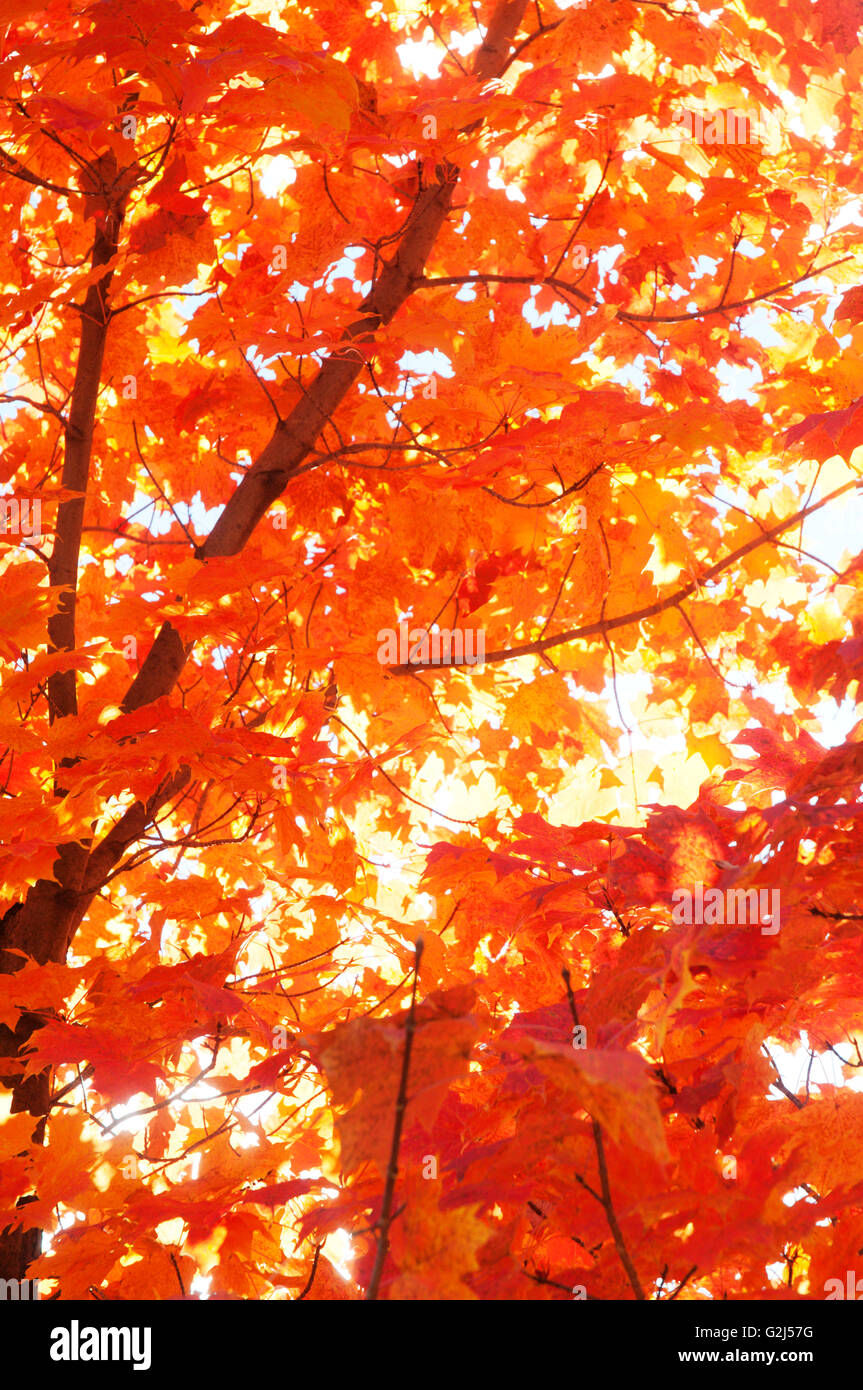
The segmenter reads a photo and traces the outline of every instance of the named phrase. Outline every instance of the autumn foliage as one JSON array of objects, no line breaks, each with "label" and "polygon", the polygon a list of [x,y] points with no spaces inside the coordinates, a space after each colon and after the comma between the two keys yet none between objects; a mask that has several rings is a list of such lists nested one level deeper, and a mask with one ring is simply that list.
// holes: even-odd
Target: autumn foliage
[{"label": "autumn foliage", "polygon": [[[826,1281],[863,1265],[863,1097],[861,809],[863,730],[854,713],[863,658],[863,581],[855,534],[863,449],[863,296],[860,245],[863,5],[857,0],[583,0],[579,3],[233,0],[3,0],[0,60],[0,436],[0,856],[1,1277],[40,1279],[63,1299],[822,1299]],[[400,626],[484,637],[484,663],[382,663],[379,636]],[[780,921],[681,919],[676,893],[781,891]],[[757,112],[742,138],[686,138],[679,113]]]}]

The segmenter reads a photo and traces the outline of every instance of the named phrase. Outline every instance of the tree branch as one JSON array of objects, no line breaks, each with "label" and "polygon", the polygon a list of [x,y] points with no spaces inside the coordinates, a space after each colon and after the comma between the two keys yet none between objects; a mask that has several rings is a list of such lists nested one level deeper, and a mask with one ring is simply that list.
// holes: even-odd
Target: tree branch
[{"label": "tree branch", "polygon": [[[773,527],[759,532],[757,536],[709,567],[696,579],[661,600],[637,610],[610,618],[606,618],[545,638],[488,653],[483,658],[484,665],[499,663],[529,655],[539,655],[555,647],[592,636],[602,636],[618,628],[641,622],[679,605],[712,579],[718,576],[748,554],[767,543],[848,491],[863,488],[863,482],[855,479],[834,490],[819,502],[803,508]],[[416,674],[420,669],[436,673],[474,664],[464,660],[435,663],[403,663],[385,669],[389,675]]]},{"label": "tree branch", "polygon": [[[634,324],[645,323],[659,324],[688,322],[718,313],[726,313],[766,300],[815,276],[852,260],[852,256],[845,256],[820,267],[810,268],[804,273],[769,289],[732,302],[725,302],[723,298],[715,305],[674,314],[641,313],[618,308],[617,317],[622,321]],[[422,277],[418,284],[425,288],[473,284],[509,284],[546,285],[573,295],[590,308],[599,309],[607,306],[593,298],[575,284],[555,275],[545,276],[538,274],[499,274],[479,272],[457,276]],[[722,294],[727,292],[728,284]]]},{"label": "tree branch", "polygon": [[[94,426],[110,314],[108,299],[113,272],[109,270],[88,288],[82,311],[78,356],[64,440],[65,446],[62,487],[79,495],[59,503],[55,542],[49,566],[49,584],[62,589],[57,613],[48,621],[49,651],[73,652],[75,648],[77,578],[86,494],[90,468]],[[116,254],[124,207],[123,199],[103,197],[104,212],[97,212],[91,263],[93,271],[108,264]],[[72,667],[52,674],[48,680],[49,711],[52,720],[77,713],[76,673]]]}]

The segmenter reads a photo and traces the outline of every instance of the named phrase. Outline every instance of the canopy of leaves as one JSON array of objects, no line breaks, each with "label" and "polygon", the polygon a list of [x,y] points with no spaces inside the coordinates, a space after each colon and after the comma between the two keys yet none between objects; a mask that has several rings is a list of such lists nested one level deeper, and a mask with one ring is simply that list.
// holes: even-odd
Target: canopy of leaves
[{"label": "canopy of leaves", "polygon": [[[863,573],[852,530],[863,458],[861,0],[432,1],[280,0],[4,0],[0,71],[0,436],[0,788],[0,1052],[4,1082],[0,1275],[51,1280],[62,1298],[499,1299],[819,1298],[863,1246],[861,1039],[863,726],[855,722],[863,648]],[[774,924],[679,921],[677,892],[780,889]],[[381,636],[404,626],[484,640],[485,663],[381,661]]]}]

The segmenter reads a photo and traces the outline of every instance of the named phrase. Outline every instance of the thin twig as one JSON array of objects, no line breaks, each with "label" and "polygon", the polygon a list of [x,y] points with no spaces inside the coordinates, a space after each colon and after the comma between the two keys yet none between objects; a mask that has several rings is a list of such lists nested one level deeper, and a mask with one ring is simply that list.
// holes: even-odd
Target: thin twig
[{"label": "thin twig", "polygon": [[790,1090],[782,1079],[779,1070],[766,1045],[762,1043],[762,1051],[767,1057],[776,1072],[776,1079],[770,1083],[791,1100],[795,1107],[799,1109],[804,1108],[806,1102],[796,1095]]},{"label": "thin twig", "polygon": [[[610,1187],[602,1130],[598,1121],[592,1118],[592,1130],[597,1156],[602,1197],[601,1201],[614,1241],[615,1246],[628,1278],[638,1300],[645,1300],[645,1295],[637,1272],[628,1251],[614,1210]],[[568,969],[564,967],[562,974],[566,987],[571,1016],[575,1027],[579,1027],[578,1013],[571,985],[571,977]]]},{"label": "thin twig", "polygon": [[393,1217],[392,1210],[398,1167],[398,1159],[403,1125],[407,1102],[407,1087],[411,1053],[415,1028],[415,1010],[419,968],[423,950],[423,940],[420,936],[415,944],[414,974],[410,1006],[405,1027],[405,1041],[390,1155],[380,1219],[377,1224],[378,1242],[374,1267],[365,1297],[366,1301],[377,1300],[384,1265],[389,1245],[389,1232]]},{"label": "thin twig", "polygon": [[314,1247],[314,1256],[311,1271],[305,1286],[295,1301],[300,1301],[306,1298],[312,1287],[314,1280],[319,1260],[320,1252],[322,1248],[322,1242]]},{"label": "thin twig", "polygon": [[697,1271],[698,1265],[694,1265],[687,1273],[671,1294],[667,1295],[667,1302],[676,1299],[690,1278]]},{"label": "thin twig", "polygon": [[169,1252],[171,1261],[176,1272],[183,1299],[188,1297],[185,1287],[180,1269],[175,1255],[173,1251]]}]

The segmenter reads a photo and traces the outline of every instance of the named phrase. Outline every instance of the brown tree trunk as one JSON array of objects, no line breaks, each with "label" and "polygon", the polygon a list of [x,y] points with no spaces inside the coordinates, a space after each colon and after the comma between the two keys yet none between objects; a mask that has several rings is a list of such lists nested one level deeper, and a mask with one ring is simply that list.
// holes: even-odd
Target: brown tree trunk
[{"label": "brown tree trunk", "polygon": [[[108,299],[112,274],[110,270],[89,287],[81,311],[81,327],[75,377],[64,433],[63,487],[82,495],[59,503],[55,540],[49,567],[50,586],[62,588],[57,610],[48,623],[49,651],[73,651],[75,647],[76,591],[80,548],[95,421],[110,314]],[[24,903],[13,905],[0,922],[0,973],[14,974],[25,964],[22,956],[11,951],[22,951],[39,963],[64,962],[74,930],[88,852],[87,844],[69,843],[60,846],[54,866],[56,881],[41,879],[29,890]],[[33,1140],[43,1142],[50,1089],[50,1072],[45,1071],[22,1082],[23,1054],[43,1019],[25,1012],[14,1031],[0,1025],[0,1058],[15,1059],[15,1066],[0,1077],[3,1086],[12,1089],[12,1112],[29,1112],[34,1118]],[[107,265],[117,251],[125,201],[109,184],[116,175],[116,160],[102,159],[99,174],[106,186],[98,196],[94,185],[91,207],[97,217],[90,264],[94,270]],[[5,1227],[0,1233],[0,1278],[24,1279],[28,1263],[41,1252],[41,1230]],[[74,668],[54,673],[47,682],[50,722],[77,714],[76,679]],[[60,765],[54,788],[55,797],[65,796]],[[29,1204],[25,1197],[18,1207]]]}]

